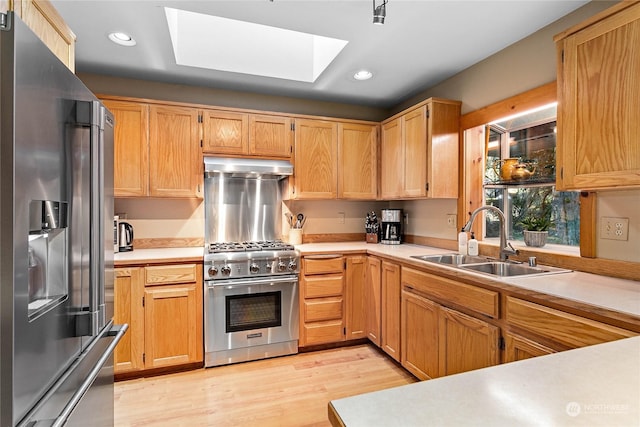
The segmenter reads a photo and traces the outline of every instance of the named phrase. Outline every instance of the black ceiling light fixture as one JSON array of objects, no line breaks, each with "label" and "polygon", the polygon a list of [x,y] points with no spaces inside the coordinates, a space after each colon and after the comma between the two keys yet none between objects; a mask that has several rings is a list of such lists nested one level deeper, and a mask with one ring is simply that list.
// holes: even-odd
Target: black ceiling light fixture
[{"label": "black ceiling light fixture", "polygon": [[376,0],[373,0],[373,23],[379,25],[383,25],[386,15],[386,5],[388,1],[389,0],[382,0],[382,3],[380,4],[376,7]]}]

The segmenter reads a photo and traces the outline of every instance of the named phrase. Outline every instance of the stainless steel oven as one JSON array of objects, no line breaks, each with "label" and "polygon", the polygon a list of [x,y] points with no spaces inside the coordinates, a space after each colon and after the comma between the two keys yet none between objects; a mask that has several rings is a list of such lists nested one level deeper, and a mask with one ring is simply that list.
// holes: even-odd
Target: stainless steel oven
[{"label": "stainless steel oven", "polygon": [[205,352],[205,366],[209,367],[251,360],[297,353],[298,349],[299,327],[298,268],[299,253],[294,250],[262,251],[253,251],[207,254],[205,264],[204,314]]},{"label": "stainless steel oven", "polygon": [[205,366],[214,366],[244,361],[297,353],[299,328],[298,285],[298,276],[285,276],[285,277],[207,282],[205,301],[205,360]]}]

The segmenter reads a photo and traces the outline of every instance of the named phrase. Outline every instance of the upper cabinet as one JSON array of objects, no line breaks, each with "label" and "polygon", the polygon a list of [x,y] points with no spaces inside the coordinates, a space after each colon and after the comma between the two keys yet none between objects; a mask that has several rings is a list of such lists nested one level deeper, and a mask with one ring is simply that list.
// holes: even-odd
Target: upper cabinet
[{"label": "upper cabinet", "polygon": [[337,130],[338,126],[336,122],[320,120],[299,119],[295,120],[295,152],[293,197],[299,199],[333,199],[337,197],[337,163],[338,141]]},{"label": "upper cabinet", "polygon": [[115,121],[114,142],[114,197],[123,197],[202,198],[203,168],[200,149],[199,110],[192,108],[113,99],[102,99],[105,106],[113,113]]},{"label": "upper cabinet", "polygon": [[293,184],[290,197],[298,199],[356,199],[375,200],[377,196],[377,126],[373,124],[338,122],[328,120],[296,119],[295,124],[295,155]]},{"label": "upper cabinet", "polygon": [[202,152],[206,154],[213,154],[247,156],[255,156],[271,158],[284,158],[289,159],[293,150],[292,143],[292,119],[286,116],[250,114],[242,112],[204,109],[202,114],[203,132]]},{"label": "upper cabinet", "polygon": [[640,2],[621,2],[584,23],[555,36],[558,55],[558,97],[557,170],[556,177],[558,190],[583,190],[640,187],[640,145],[637,140],[640,133]]},{"label": "upper cabinet", "polygon": [[443,198],[456,198],[458,194],[458,154],[460,102],[440,99],[430,98],[417,106],[383,121],[382,126],[381,155],[381,188],[380,195],[382,199]]},{"label": "upper cabinet", "polygon": [[104,105],[113,113],[115,122],[114,137],[114,196],[119,197],[143,197],[148,195],[148,184],[149,170],[148,151],[149,129],[149,106],[138,102],[103,100]]},{"label": "upper cabinet", "polygon": [[49,1],[43,0],[0,0],[0,12],[14,11],[22,20],[49,48],[71,71],[75,71],[75,44],[76,36],[67,25],[54,7]]},{"label": "upper cabinet", "polygon": [[149,112],[150,135],[149,140],[149,195],[153,197],[169,197],[188,198],[202,195],[203,166],[199,144],[198,110],[192,108],[160,105],[151,105]]}]

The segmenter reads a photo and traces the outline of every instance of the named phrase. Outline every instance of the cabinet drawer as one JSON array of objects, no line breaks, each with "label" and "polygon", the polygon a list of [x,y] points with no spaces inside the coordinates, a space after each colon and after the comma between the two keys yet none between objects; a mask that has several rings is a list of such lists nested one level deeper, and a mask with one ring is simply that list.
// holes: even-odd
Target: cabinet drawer
[{"label": "cabinet drawer", "polygon": [[402,268],[402,284],[435,297],[444,301],[450,302],[488,316],[493,318],[497,318],[499,314],[498,309],[499,293],[497,292],[443,278],[409,268]]},{"label": "cabinet drawer", "polygon": [[343,298],[328,298],[324,299],[304,300],[304,322],[310,322],[327,320],[342,319],[343,303]]},{"label": "cabinet drawer", "polygon": [[155,266],[145,267],[145,282],[146,286],[161,285],[183,283],[191,283],[196,282],[197,276],[196,264],[180,264],[182,265]]},{"label": "cabinet drawer", "polygon": [[319,276],[303,277],[304,295],[305,298],[313,298],[335,296],[340,296],[343,292],[343,275],[332,275],[328,276]]},{"label": "cabinet drawer", "polygon": [[636,333],[582,317],[509,296],[506,301],[506,318],[509,324],[519,327],[541,336],[574,348],[606,342],[638,335]]},{"label": "cabinet drawer", "polygon": [[344,270],[344,258],[340,255],[318,255],[314,256],[303,257],[303,271],[305,275],[333,273],[342,273]]},{"label": "cabinet drawer", "polygon": [[311,324],[305,324],[304,327],[305,345],[311,345],[329,343],[339,342],[343,340],[343,325],[341,320],[336,321],[322,322]]}]

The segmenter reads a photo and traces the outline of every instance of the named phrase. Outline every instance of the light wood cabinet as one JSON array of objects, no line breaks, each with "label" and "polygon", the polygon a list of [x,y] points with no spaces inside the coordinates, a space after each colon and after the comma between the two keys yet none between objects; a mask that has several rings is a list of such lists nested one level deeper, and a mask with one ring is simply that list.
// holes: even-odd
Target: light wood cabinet
[{"label": "light wood cabinet", "polygon": [[528,332],[532,339],[539,338],[557,344],[558,348],[567,349],[582,347],[630,337],[638,335],[637,333],[624,329],[548,307],[507,295],[505,312],[508,325]]},{"label": "light wood cabinet", "polygon": [[458,194],[458,154],[460,102],[430,98],[417,106],[382,122],[381,156],[384,160],[381,164],[381,199],[438,198],[456,198]]},{"label": "light wood cabinet", "polygon": [[339,342],[345,339],[344,317],[345,277],[344,271],[345,261],[341,255],[328,255],[330,256],[304,257],[302,261],[302,271],[300,283],[300,309],[301,317],[299,346],[304,346]]},{"label": "light wood cabinet", "polygon": [[149,105],[136,102],[124,101],[103,100],[104,105],[110,110],[114,117],[115,122],[114,137],[114,197],[143,197],[148,195],[149,173],[148,145],[149,137]]},{"label": "light wood cabinet", "polygon": [[348,123],[338,123],[338,179],[337,198],[356,199],[375,200],[377,196],[377,126]]},{"label": "light wood cabinet", "polygon": [[397,361],[401,361],[401,333],[400,329],[401,317],[401,284],[400,265],[383,260],[381,270],[381,348]]},{"label": "light wood cabinet", "polygon": [[116,374],[144,369],[144,316],[143,299],[144,295],[143,268],[137,267],[131,268],[116,268],[114,283],[114,324],[128,324],[129,328],[117,346],[114,352],[114,370]]},{"label": "light wood cabinet", "polygon": [[285,116],[252,114],[240,112],[219,110],[210,110],[206,109],[202,111],[203,137],[202,152],[208,154],[214,154],[267,157],[272,158],[284,158],[289,159],[293,150],[292,141],[292,119]]},{"label": "light wood cabinet", "polygon": [[203,362],[202,264],[176,264],[116,269],[114,304],[114,323],[129,323],[129,330],[115,351],[115,373],[119,374],[161,368],[174,367]]},{"label": "light wood cabinet", "polygon": [[5,12],[11,9],[27,25],[72,72],[75,72],[75,44],[76,36],[57,11],[50,1],[44,0],[6,0],[0,2],[0,12]]},{"label": "light wood cabinet", "polygon": [[442,376],[454,374],[496,365],[500,362],[498,346],[499,346],[499,328],[484,321],[446,307],[440,306],[439,347],[439,372]]},{"label": "light wood cabinet", "polygon": [[149,142],[149,195],[153,197],[169,197],[188,198],[202,195],[203,167],[201,153],[199,148],[198,111],[194,108],[157,105],[151,105],[149,112],[150,135]]},{"label": "light wood cabinet", "polygon": [[504,361],[505,363],[522,360],[549,354],[555,353],[556,351],[539,343],[516,334],[507,332],[504,337],[505,341],[505,350]]},{"label": "light wood cabinet", "polygon": [[306,119],[297,119],[295,123],[295,152],[294,175],[289,197],[297,199],[354,199],[375,200],[377,196],[377,125]]},{"label": "light wood cabinet", "polygon": [[[499,328],[481,319],[443,305],[449,301],[440,299],[448,294],[442,291],[440,280],[449,280],[408,268],[402,268],[402,365],[420,379],[428,379],[472,370],[495,365],[500,362],[499,342],[500,338]],[[470,288],[460,288],[451,290],[451,295],[469,292]],[[463,296],[456,302],[472,300],[483,294]],[[437,286],[428,286],[434,280]],[[438,302],[429,298],[437,298]],[[487,305],[482,302],[481,307]]]},{"label": "light wood cabinet", "polygon": [[203,198],[203,167],[200,146],[198,110],[194,108],[155,104],[117,99],[103,98],[102,102],[113,113],[115,121],[114,140],[114,197]]},{"label": "light wood cabinet", "polygon": [[365,338],[367,337],[367,328],[366,305],[365,293],[367,264],[367,256],[363,255],[346,257],[346,268],[345,272],[346,284],[346,296],[345,300],[346,310],[346,317],[345,321],[346,329],[346,340],[351,340]]},{"label": "light wood cabinet", "polygon": [[367,259],[365,298],[366,324],[366,335],[368,339],[379,347],[381,346],[381,260],[377,258],[369,256]]},{"label": "light wood cabinet", "polygon": [[293,197],[297,199],[335,199],[337,195],[337,149],[338,145],[337,128],[337,123],[329,121],[302,119],[296,119],[295,124],[295,145],[294,182]]},{"label": "light wood cabinet", "polygon": [[417,294],[402,290],[402,324],[401,328],[402,354],[402,366],[418,378],[423,380],[439,377],[439,337],[438,333],[439,323],[439,305]]},{"label": "light wood cabinet", "polygon": [[640,2],[622,2],[591,19],[587,23],[571,28],[555,37],[558,55],[558,118],[556,187],[561,190],[586,190],[640,187],[640,145],[637,140],[640,133]]}]

